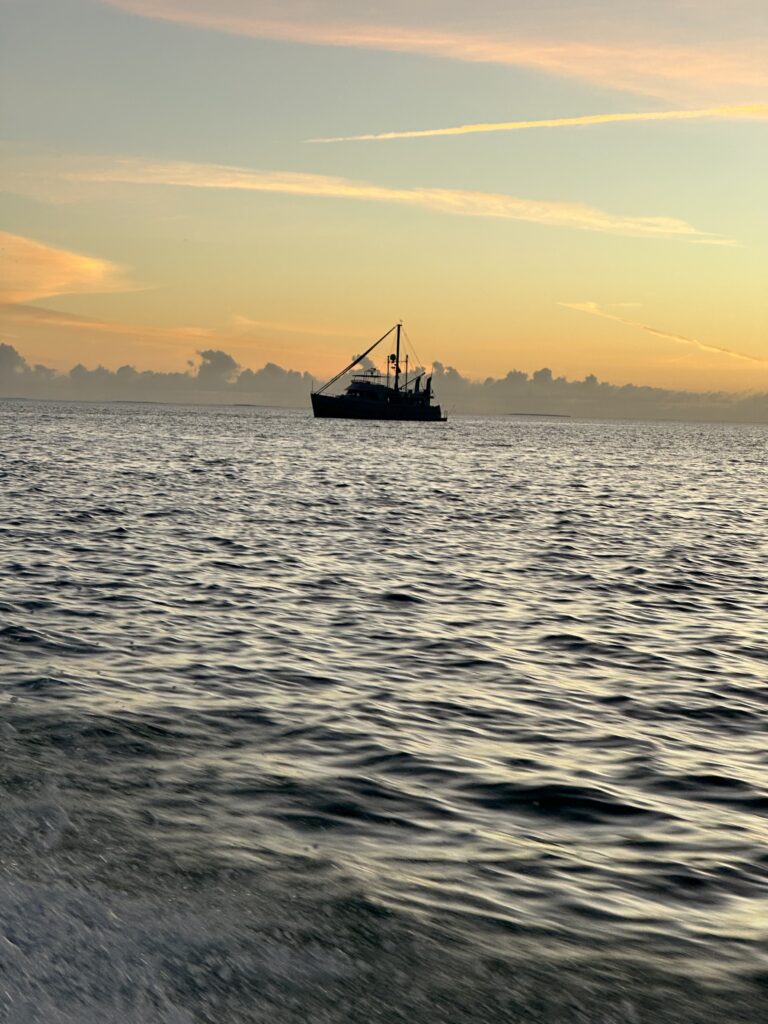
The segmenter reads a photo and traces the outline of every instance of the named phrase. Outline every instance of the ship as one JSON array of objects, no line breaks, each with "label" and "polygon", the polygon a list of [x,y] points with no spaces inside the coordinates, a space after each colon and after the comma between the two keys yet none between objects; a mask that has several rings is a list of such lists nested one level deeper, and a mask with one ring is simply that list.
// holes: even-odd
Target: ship
[{"label": "ship", "polygon": [[[445,422],[447,417],[443,415],[439,404],[433,404],[432,377],[421,369],[415,371],[409,380],[408,354],[405,355],[404,372],[401,367],[401,345],[402,323],[398,323],[318,390],[311,393],[312,408],[315,418],[337,418],[437,422]],[[329,389],[368,357],[373,350],[395,332],[395,351],[388,356],[385,375],[372,366],[353,376],[343,394],[327,394]]]}]

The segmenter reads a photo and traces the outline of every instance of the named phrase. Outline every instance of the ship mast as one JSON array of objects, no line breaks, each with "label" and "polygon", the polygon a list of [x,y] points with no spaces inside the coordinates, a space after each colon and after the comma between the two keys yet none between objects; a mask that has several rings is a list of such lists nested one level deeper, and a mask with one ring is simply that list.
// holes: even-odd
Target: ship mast
[{"label": "ship mast", "polygon": [[399,389],[400,365],[400,344],[402,323],[398,322],[396,329],[396,348],[395,371],[394,389],[397,393]]}]

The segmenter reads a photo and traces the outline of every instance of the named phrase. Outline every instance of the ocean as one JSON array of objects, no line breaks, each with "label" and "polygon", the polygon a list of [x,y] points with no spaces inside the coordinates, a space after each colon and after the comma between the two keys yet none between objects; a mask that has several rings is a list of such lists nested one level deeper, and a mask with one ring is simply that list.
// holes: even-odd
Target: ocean
[{"label": "ocean", "polygon": [[384,1024],[678,1024],[768,1020],[768,427],[455,416],[446,424],[315,421],[304,410],[4,401],[0,409],[0,1020],[12,1024]]}]

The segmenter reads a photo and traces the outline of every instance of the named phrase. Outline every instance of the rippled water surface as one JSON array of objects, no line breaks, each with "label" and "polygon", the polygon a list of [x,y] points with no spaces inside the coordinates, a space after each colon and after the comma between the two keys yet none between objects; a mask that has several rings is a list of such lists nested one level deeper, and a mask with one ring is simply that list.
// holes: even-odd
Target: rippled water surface
[{"label": "rippled water surface", "polygon": [[455,418],[445,425],[314,421],[304,413],[259,409],[0,402],[0,672],[0,1019],[15,1024],[315,1022],[580,1022],[750,1022],[768,1019],[768,541],[765,427]]}]

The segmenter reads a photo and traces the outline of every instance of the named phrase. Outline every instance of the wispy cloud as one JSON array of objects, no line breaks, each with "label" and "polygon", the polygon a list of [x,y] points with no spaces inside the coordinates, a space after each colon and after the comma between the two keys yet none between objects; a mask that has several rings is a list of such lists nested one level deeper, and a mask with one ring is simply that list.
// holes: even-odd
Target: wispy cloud
[{"label": "wispy cloud", "polygon": [[[280,4],[249,0],[220,0],[216,5],[200,0],[102,0],[109,5],[139,15],[238,35],[316,45],[362,48],[430,56],[466,62],[514,65],[547,74],[580,79],[604,87],[667,98],[761,95],[768,91],[768,53],[764,41],[735,40],[726,31],[719,37],[681,43],[659,39],[657,19],[649,16],[643,29],[627,34],[620,15],[613,18],[607,11],[591,25],[591,37],[572,18],[559,37],[550,35],[552,18],[527,16],[526,9],[500,10],[498,3],[474,4],[469,12],[463,4],[382,4],[336,3],[314,4],[285,0]],[[679,31],[678,37],[688,40],[692,34]]]},{"label": "wispy cloud", "polygon": [[154,344],[159,341],[173,342],[194,340],[205,341],[216,338],[216,332],[207,328],[188,326],[161,327],[94,318],[26,304],[16,301],[1,301],[0,306],[0,323],[9,324],[22,324],[52,327],[60,330],[128,337]]},{"label": "wispy cloud", "polygon": [[330,199],[342,199],[395,204],[455,215],[523,221],[556,227],[572,228],[633,237],[697,239],[710,237],[686,222],[675,217],[618,215],[581,203],[565,201],[522,198],[505,194],[445,188],[394,188],[341,178],[302,173],[263,171],[217,165],[182,163],[150,163],[125,160],[100,168],[84,169],[77,175],[81,180],[171,186],[202,189],[238,190]]},{"label": "wispy cloud", "polygon": [[[142,363],[161,353],[166,366],[175,365],[190,345],[204,351],[226,347],[227,351],[249,358],[267,353],[273,358],[296,360],[323,372],[327,368],[326,361],[348,360],[353,346],[343,338],[357,338],[355,350],[368,333],[258,320],[239,315],[230,316],[228,324],[214,327],[176,324],[166,326],[97,318],[24,303],[0,303],[0,338],[19,344],[32,344],[36,350],[76,353],[94,353],[100,363],[105,360],[112,365],[128,358],[138,358]],[[312,334],[328,338],[322,361],[318,364],[318,353],[300,339]]]},{"label": "wispy cloud", "polygon": [[682,121],[708,119],[739,119],[768,120],[768,103],[754,103],[752,104],[726,105],[702,109],[585,115],[575,117],[483,123],[473,123],[450,127],[318,138],[307,140],[313,143],[332,143],[356,141],[376,141],[505,132],[542,128],[590,126],[624,122]]},{"label": "wispy cloud", "polygon": [[[4,338],[68,339],[89,340],[108,345],[111,339],[123,346],[127,343],[129,350],[179,352],[184,345],[192,343],[206,347],[225,345],[230,351],[251,353],[261,350],[274,334],[290,334],[299,338],[313,335],[339,339],[356,337],[358,341],[365,339],[366,333],[296,324],[256,320],[240,315],[231,315],[229,324],[223,327],[207,327],[181,324],[165,326],[102,319],[21,303],[0,301],[0,329]],[[279,342],[280,355],[313,359],[317,356],[303,345]],[[330,354],[341,359],[349,355],[345,347],[333,345]]]},{"label": "wispy cloud", "polygon": [[129,290],[131,286],[124,280],[122,269],[110,261],[51,246],[33,239],[0,231],[0,302],[26,302],[57,295]]},{"label": "wispy cloud", "polygon": [[768,358],[759,357],[740,352],[729,348],[707,344],[697,339],[664,330],[636,321],[624,318],[601,307],[596,303],[592,302],[575,303],[561,302],[561,306],[616,322],[626,326],[638,329],[658,337],[680,344],[691,346],[703,352],[719,354],[735,359],[768,366]]},{"label": "wispy cloud", "polygon": [[231,318],[232,325],[236,331],[250,331],[254,330],[278,333],[284,333],[302,336],[311,336],[337,338],[344,337],[364,339],[367,335],[365,330],[357,331],[351,331],[347,328],[336,328],[280,321],[256,320],[240,314],[234,314]]},{"label": "wispy cloud", "polygon": [[691,244],[714,246],[734,248],[735,247],[743,247],[743,244],[734,239],[718,238],[702,238],[693,240]]}]

